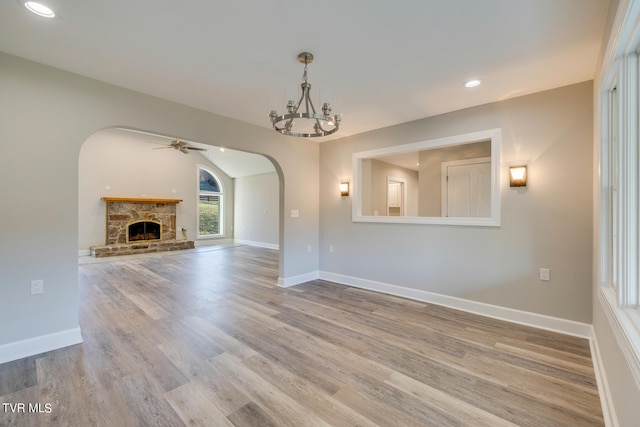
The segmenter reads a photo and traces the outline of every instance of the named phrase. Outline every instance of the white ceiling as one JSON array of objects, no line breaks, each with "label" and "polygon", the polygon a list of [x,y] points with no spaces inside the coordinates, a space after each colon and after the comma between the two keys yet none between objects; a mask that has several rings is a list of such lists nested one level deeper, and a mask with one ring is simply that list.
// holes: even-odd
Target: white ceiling
[{"label": "white ceiling", "polygon": [[199,153],[221,169],[229,176],[233,178],[243,177],[253,175],[258,175],[276,172],[274,165],[264,156],[230,149],[225,149],[221,152],[219,147],[206,146],[202,144],[191,144],[207,148],[207,151],[200,151]]},{"label": "white ceiling", "polygon": [[383,156],[375,156],[376,159],[384,162],[402,167],[409,170],[418,171],[419,169],[419,161],[420,151],[410,151],[412,152],[395,154]]},{"label": "white ceiling", "polygon": [[[0,1],[0,51],[12,54],[103,81],[269,128],[268,112],[274,108],[281,114],[288,98],[297,98],[303,67],[296,59],[298,52],[311,51],[317,59],[308,68],[314,103],[331,102],[335,112],[343,115],[342,129],[331,137],[341,137],[464,108],[593,79],[607,12],[610,0],[325,0],[317,3],[306,0],[247,1],[185,0],[41,0],[59,14],[53,21],[30,14],[19,0]],[[475,89],[465,89],[462,83],[471,78],[480,78],[484,83]]]}]

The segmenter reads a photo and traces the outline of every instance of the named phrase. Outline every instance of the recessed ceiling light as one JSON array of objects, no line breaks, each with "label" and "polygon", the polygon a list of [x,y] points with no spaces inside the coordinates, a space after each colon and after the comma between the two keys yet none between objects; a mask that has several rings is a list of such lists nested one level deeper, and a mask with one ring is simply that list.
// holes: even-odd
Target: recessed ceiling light
[{"label": "recessed ceiling light", "polygon": [[465,87],[470,88],[476,87],[480,85],[482,81],[475,79],[474,80],[470,80],[465,83]]},{"label": "recessed ceiling light", "polygon": [[43,17],[50,18],[56,17],[54,11],[50,8],[40,3],[32,1],[28,1],[24,3],[24,4],[27,9],[33,13]]}]

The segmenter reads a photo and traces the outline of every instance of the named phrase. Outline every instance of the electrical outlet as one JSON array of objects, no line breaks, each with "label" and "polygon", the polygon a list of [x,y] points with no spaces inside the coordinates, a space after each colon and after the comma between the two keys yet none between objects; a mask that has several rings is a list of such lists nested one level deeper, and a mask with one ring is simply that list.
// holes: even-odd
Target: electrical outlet
[{"label": "electrical outlet", "polygon": [[540,280],[545,281],[549,281],[550,279],[550,269],[546,268],[540,268]]},{"label": "electrical outlet", "polygon": [[38,294],[42,294],[44,290],[44,285],[43,280],[32,280],[31,283],[31,294],[34,295]]},{"label": "electrical outlet", "polygon": [[334,247],[335,246],[331,245],[329,247],[329,252],[332,253],[334,252]]}]

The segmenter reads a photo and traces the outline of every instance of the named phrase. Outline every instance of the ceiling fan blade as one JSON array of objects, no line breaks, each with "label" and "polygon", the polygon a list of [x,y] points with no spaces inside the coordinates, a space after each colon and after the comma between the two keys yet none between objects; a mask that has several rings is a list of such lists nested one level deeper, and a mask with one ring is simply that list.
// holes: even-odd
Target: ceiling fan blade
[{"label": "ceiling fan blade", "polygon": [[186,142],[178,140],[172,140],[169,144],[164,146],[158,147],[154,147],[153,149],[173,148],[185,154],[188,154],[189,150],[202,151],[206,151],[206,148],[192,147]]}]

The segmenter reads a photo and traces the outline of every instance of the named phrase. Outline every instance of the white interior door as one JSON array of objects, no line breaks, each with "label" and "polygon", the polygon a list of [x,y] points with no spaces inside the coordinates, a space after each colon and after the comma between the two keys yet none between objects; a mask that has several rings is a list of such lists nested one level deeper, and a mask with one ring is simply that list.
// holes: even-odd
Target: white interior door
[{"label": "white interior door", "polygon": [[463,163],[459,162],[451,162],[447,165],[443,164],[443,216],[454,217],[491,217],[491,161],[479,161],[485,159],[472,159]]},{"label": "white interior door", "polygon": [[387,178],[387,216],[405,216],[405,181],[400,179]]}]

